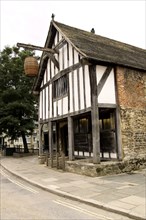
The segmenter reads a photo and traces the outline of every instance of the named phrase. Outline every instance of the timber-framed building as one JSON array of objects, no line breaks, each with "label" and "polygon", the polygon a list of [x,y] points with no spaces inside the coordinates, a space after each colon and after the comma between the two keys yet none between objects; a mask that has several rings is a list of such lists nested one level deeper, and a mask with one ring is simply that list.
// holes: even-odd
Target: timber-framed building
[{"label": "timber-framed building", "polygon": [[48,152],[47,164],[53,167],[72,170],[68,167],[76,161],[87,161],[95,165],[100,164],[104,161],[129,161],[133,160],[142,161],[146,161],[146,126],[145,122],[146,96],[146,50],[107,38],[97,35],[93,32],[89,32],[72,27],[52,20],[50,26],[45,45],[45,48],[51,48],[54,53],[49,53],[43,52],[40,62],[39,73],[35,81],[33,91],[39,95],[39,132],[40,136],[39,145],[39,156],[43,155],[43,151],[44,145]]}]

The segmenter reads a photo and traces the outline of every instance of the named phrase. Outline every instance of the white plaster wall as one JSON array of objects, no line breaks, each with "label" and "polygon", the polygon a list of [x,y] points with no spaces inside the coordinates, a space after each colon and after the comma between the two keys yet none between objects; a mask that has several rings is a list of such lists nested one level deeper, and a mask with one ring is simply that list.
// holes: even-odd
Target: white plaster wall
[{"label": "white plaster wall", "polygon": [[51,102],[52,98],[52,84],[50,84],[49,87],[49,91],[50,105],[50,110],[49,108],[50,115],[49,115],[51,119],[52,115],[52,100]]},{"label": "white plaster wall", "polygon": [[[114,70],[112,69],[110,74],[107,79],[98,97],[98,103],[99,103],[116,104],[115,93],[115,85],[114,74]],[[103,66],[97,65],[96,69],[97,83],[98,84],[105,71],[107,67]]]},{"label": "white plaster wall", "polygon": [[42,91],[40,92],[39,105],[39,119],[42,119]]},{"label": "white plaster wall", "polygon": [[114,74],[113,69],[109,76],[100,94],[99,93],[98,101],[99,103],[103,103],[116,104],[115,91],[115,85],[114,78]]},{"label": "white plaster wall", "polygon": [[59,116],[62,115],[62,100],[58,100],[58,114]]},{"label": "white plaster wall", "polygon": [[84,94],[83,81],[83,69],[81,68],[79,68],[79,76],[80,90],[80,105],[81,109],[84,109],[85,107],[84,98]]},{"label": "white plaster wall", "polygon": [[42,93],[43,91],[43,121],[45,118],[45,89],[43,89]]},{"label": "white plaster wall", "polygon": [[74,62],[75,64],[79,62],[79,57],[77,52],[76,51],[75,49],[74,51]]},{"label": "white plaster wall", "polygon": [[96,65],[96,72],[97,84],[98,84],[100,80],[103,75],[103,74],[105,71],[107,67],[105,66]]},{"label": "white plaster wall", "polygon": [[59,35],[59,42],[62,38],[62,36],[60,32]]},{"label": "white plaster wall", "polygon": [[48,87],[46,87],[46,119],[48,119],[48,104],[49,100],[48,95]]},{"label": "white plaster wall", "polygon": [[58,35],[57,37],[58,33],[57,31],[56,33],[54,41],[55,46],[58,42]]},{"label": "white plaster wall", "polygon": [[72,78],[72,73],[73,72],[69,73],[69,87],[70,101],[70,112],[73,112],[73,89],[72,91],[73,87]]},{"label": "white plaster wall", "polygon": [[56,107],[56,100],[53,104],[54,110],[54,117],[58,116],[57,115],[57,113],[56,110],[57,110]]},{"label": "white plaster wall", "polygon": [[47,68],[48,72],[47,70],[48,76],[48,82],[50,79],[50,65],[48,60]]},{"label": "white plaster wall", "polygon": [[85,87],[86,101],[86,105],[87,109],[89,107],[91,107],[91,92],[90,85],[89,74],[89,70],[87,65],[85,65]]},{"label": "white plaster wall", "polygon": [[51,60],[51,68],[52,78],[53,78],[55,74],[54,71],[54,64]]},{"label": "white plaster wall", "polygon": [[64,68],[67,68],[68,67],[68,63],[67,52],[67,44],[65,44],[64,47]]},{"label": "white plaster wall", "polygon": [[75,111],[77,111],[79,110],[78,100],[79,98],[78,89],[77,76],[77,70],[74,70],[74,74],[73,72],[74,76],[74,95],[73,93],[74,97],[75,109]]},{"label": "white plaster wall", "polygon": [[67,114],[68,112],[68,97],[64,97],[63,100],[63,114]]},{"label": "white plaster wall", "polygon": [[69,43],[69,66],[72,66],[73,64],[73,56],[72,51],[72,47]]},{"label": "white plaster wall", "polygon": [[63,63],[62,60],[63,62],[63,57],[62,53],[63,49],[61,47],[59,50],[59,61],[60,71],[63,70]]}]

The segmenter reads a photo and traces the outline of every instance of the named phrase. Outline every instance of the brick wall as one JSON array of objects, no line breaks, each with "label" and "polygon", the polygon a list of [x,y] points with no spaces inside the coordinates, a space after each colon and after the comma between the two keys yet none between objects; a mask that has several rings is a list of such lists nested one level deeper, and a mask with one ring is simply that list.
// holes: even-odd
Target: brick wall
[{"label": "brick wall", "polygon": [[146,157],[146,72],[135,70],[130,69],[122,67],[117,67],[116,69],[117,91],[118,101],[120,108],[121,125],[122,145],[124,157],[124,159],[137,158],[142,157]]}]

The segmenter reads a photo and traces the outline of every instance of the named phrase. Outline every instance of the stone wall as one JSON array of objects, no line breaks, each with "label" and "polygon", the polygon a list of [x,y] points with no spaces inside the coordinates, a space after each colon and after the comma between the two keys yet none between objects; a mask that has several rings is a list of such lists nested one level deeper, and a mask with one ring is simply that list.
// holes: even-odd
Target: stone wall
[{"label": "stone wall", "polygon": [[146,153],[146,72],[135,70],[130,69],[122,67],[120,67],[116,68],[117,91],[118,101],[120,109],[121,127],[122,145],[124,160],[128,160],[133,158],[141,158],[145,157]]},{"label": "stone wall", "polygon": [[93,162],[85,161],[87,160],[71,161],[67,161],[65,165],[65,170],[69,172],[85,175],[93,177],[100,176],[117,174],[124,173],[131,173],[132,175],[133,171],[134,171],[146,168],[146,155],[145,157],[137,159],[132,159],[121,161],[109,161],[103,162],[99,164],[93,164]]}]

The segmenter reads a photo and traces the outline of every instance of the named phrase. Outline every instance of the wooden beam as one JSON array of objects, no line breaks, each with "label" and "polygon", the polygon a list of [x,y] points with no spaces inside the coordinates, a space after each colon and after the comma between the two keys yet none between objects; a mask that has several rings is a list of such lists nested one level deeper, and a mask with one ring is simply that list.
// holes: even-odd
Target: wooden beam
[{"label": "wooden beam", "polygon": [[63,37],[55,46],[55,47],[52,48],[59,53],[59,49],[61,48],[67,43]]},{"label": "wooden beam", "polygon": [[59,70],[59,63],[56,58],[55,58],[53,54],[47,52],[43,57],[44,60],[46,57],[49,57],[50,59]]},{"label": "wooden beam", "polygon": [[43,151],[42,140],[42,129],[43,125],[39,123],[39,127],[38,125],[39,129],[39,156],[42,155],[43,155]]},{"label": "wooden beam", "polygon": [[17,43],[17,47],[21,47],[31,50],[38,50],[51,53],[51,54],[58,53],[54,50],[56,49],[46,48],[42,47],[29,44],[19,43]]},{"label": "wooden beam", "polygon": [[68,138],[69,152],[69,159],[70,161],[74,160],[74,137],[73,130],[74,132],[73,125],[73,121],[72,117],[68,116]]},{"label": "wooden beam", "polygon": [[91,89],[91,112],[92,130],[92,135],[93,153],[93,163],[98,164],[96,163],[100,163],[100,136],[99,119],[98,107],[97,94],[97,87],[96,70],[96,65],[90,65],[89,68],[90,85]]},{"label": "wooden beam", "polygon": [[52,123],[50,120],[48,125],[49,127],[49,153],[50,157],[51,167],[53,167],[53,144],[52,141],[53,143],[52,138],[53,134],[52,129]]},{"label": "wooden beam", "polygon": [[75,64],[61,71],[53,77],[51,81],[54,81],[58,79],[68,73],[77,69],[81,67],[81,63],[76,63],[78,64]]}]

